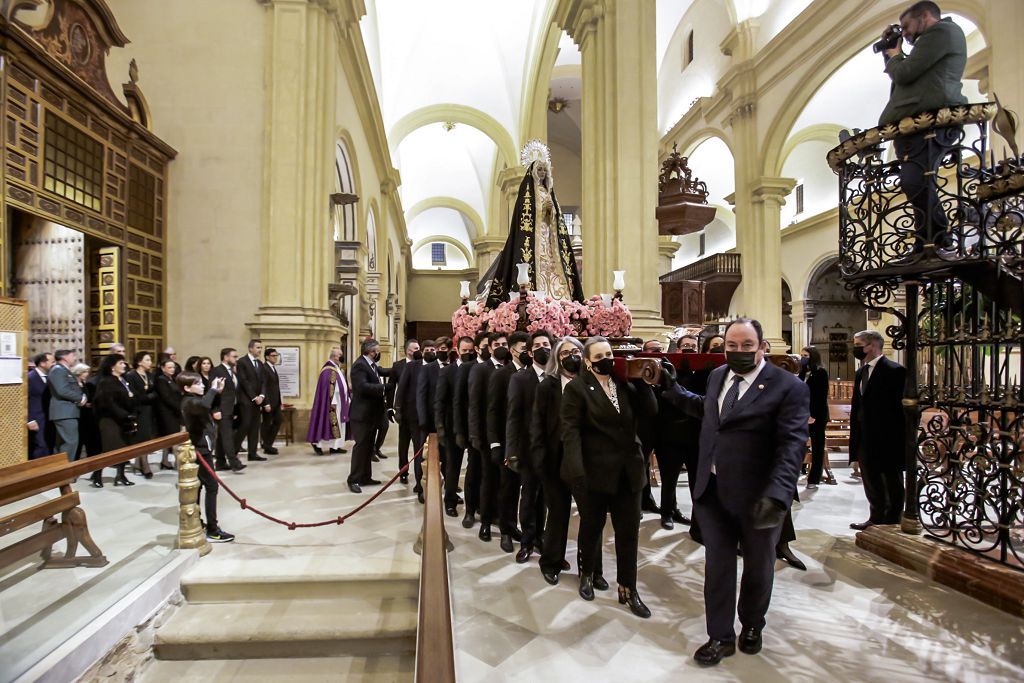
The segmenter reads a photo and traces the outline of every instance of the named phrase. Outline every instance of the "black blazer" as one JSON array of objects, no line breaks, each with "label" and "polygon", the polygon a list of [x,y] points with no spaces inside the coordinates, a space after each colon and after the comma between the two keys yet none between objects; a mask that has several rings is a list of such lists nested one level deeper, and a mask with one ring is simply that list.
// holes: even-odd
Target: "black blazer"
[{"label": "black blazer", "polygon": [[512,377],[518,371],[514,363],[510,361],[508,364],[492,373],[488,381],[486,411],[486,427],[487,441],[484,445],[484,451],[489,452],[491,444],[499,443],[503,451],[506,447],[506,422],[508,391],[508,387]]},{"label": "black blazer", "polygon": [[252,400],[257,397],[264,394],[263,382],[264,378],[264,372],[263,363],[257,359],[255,366],[247,354],[237,360],[235,371],[239,379],[238,392],[239,396],[238,401],[253,405]]},{"label": "black blazer", "polygon": [[534,472],[530,441],[532,411],[537,391],[541,381],[534,368],[530,365],[515,373],[509,381],[506,406],[505,447],[506,458],[517,463],[518,470],[521,474]]},{"label": "black blazer", "polygon": [[489,443],[487,433],[487,400],[489,380],[497,368],[492,360],[486,362],[476,364],[470,371],[468,379],[468,408],[467,419],[470,442],[473,447],[482,452],[489,451]]},{"label": "black blazer", "polygon": [[389,409],[396,409],[395,398],[397,390],[404,372],[406,368],[410,363],[406,357],[393,364],[387,377],[385,392],[386,407]]},{"label": "black blazer", "polygon": [[416,414],[418,418],[420,429],[425,433],[420,436],[436,432],[435,415],[435,402],[438,380],[441,369],[440,360],[433,363],[427,364],[418,372],[416,390]]},{"label": "black blazer", "polygon": [[439,374],[435,399],[433,406],[434,412],[434,423],[439,438],[442,442],[455,440],[454,419],[454,410],[453,401],[455,389],[455,381],[461,366],[456,363],[449,363],[446,367],[442,368]]},{"label": "black blazer", "polygon": [[169,378],[161,372],[155,380],[157,400],[156,407],[156,419],[159,436],[163,436],[176,433],[180,430],[182,423],[181,403],[183,395],[173,379]]},{"label": "black blazer", "polygon": [[123,447],[134,441],[134,438],[126,433],[126,429],[136,418],[134,400],[126,386],[117,378],[111,375],[100,377],[96,385],[96,391],[94,399],[94,413],[97,418],[103,451],[108,451]]},{"label": "black blazer", "polygon": [[830,415],[828,402],[829,384],[828,371],[821,367],[812,370],[808,368],[803,379],[807,385],[810,393],[810,415],[815,421],[816,425],[822,426],[828,422]]},{"label": "black blazer", "polygon": [[534,472],[552,477],[559,477],[562,463],[561,421],[560,414],[562,395],[561,378],[557,376],[549,376],[537,386],[532,411],[530,433],[530,447],[532,458],[531,466]]},{"label": "black blazer", "polygon": [[209,383],[204,387],[208,391],[212,385],[213,380],[220,377],[225,379],[223,389],[216,397],[213,404],[213,412],[221,412],[221,420],[232,420],[236,410],[237,400],[241,383],[239,379],[239,387],[235,387],[231,372],[222,364],[213,368],[209,375]]},{"label": "black blazer", "polygon": [[282,408],[282,398],[280,388],[280,378],[275,366],[270,363],[264,363],[263,367],[264,387],[264,405],[269,405],[273,411]]},{"label": "black blazer", "polygon": [[638,434],[638,417],[642,413],[654,414],[657,409],[655,397],[649,386],[641,381],[629,383],[614,377],[620,408],[618,412],[592,372],[584,369],[566,387],[562,397],[560,412],[562,424],[563,461],[562,466],[563,478],[571,482],[585,480],[586,489],[612,494],[618,492],[621,478],[626,476],[631,492],[640,491],[648,481]]},{"label": "black blazer", "polygon": [[882,356],[870,377],[866,393],[861,395],[861,385],[864,367],[858,370],[855,378],[851,409],[850,460],[858,460],[861,450],[865,451],[866,464],[878,471],[899,472],[905,470],[905,455],[904,448],[906,429],[902,401],[906,376],[906,368]]},{"label": "black blazer", "polygon": [[155,438],[157,430],[154,407],[158,399],[156,392],[155,383],[151,375],[143,378],[137,371],[132,370],[127,372],[124,376],[133,393],[134,410],[137,418],[138,428],[134,441],[139,442]]},{"label": "black blazer", "polygon": [[460,365],[456,371],[452,393],[452,414],[454,434],[453,435],[457,442],[465,447],[471,444],[469,426],[469,377],[473,368],[484,363],[474,361]]},{"label": "black blazer", "polygon": [[767,361],[751,386],[721,422],[718,400],[728,373],[728,366],[717,367],[710,375],[706,397],[695,394],[678,385],[663,392],[663,396],[689,414],[702,418],[699,457],[693,498],[698,501],[706,492],[712,475],[712,463],[715,467],[719,502],[739,517],[748,514],[758,498],[768,496],[787,508],[793,501],[808,438],[809,390],[796,376]]},{"label": "black blazer", "polygon": [[382,382],[379,375],[365,356],[361,356],[352,365],[350,371],[352,399],[350,409],[350,420],[354,422],[369,422],[375,424],[379,424],[385,413],[385,386]]},{"label": "black blazer", "polygon": [[44,429],[48,418],[51,399],[48,382],[43,380],[34,369],[28,372],[28,420],[37,422],[40,429]]},{"label": "black blazer", "polygon": [[[701,425],[701,420],[688,414],[663,396],[661,389],[654,389],[658,400],[658,418],[656,427],[655,444],[659,454],[668,451],[681,451],[687,463],[696,463],[699,449],[699,440]],[[707,384],[712,368],[696,370],[684,370],[679,372],[679,383],[691,392],[701,395],[707,394]]]},{"label": "black blazer", "polygon": [[[420,372],[424,369],[424,365],[422,362],[406,364],[399,372],[401,378],[394,384],[398,385],[391,391],[390,407],[395,409],[403,420],[411,419],[414,424],[419,425],[420,421],[417,415],[417,399],[418,379]],[[392,387],[393,374],[386,386]]]}]

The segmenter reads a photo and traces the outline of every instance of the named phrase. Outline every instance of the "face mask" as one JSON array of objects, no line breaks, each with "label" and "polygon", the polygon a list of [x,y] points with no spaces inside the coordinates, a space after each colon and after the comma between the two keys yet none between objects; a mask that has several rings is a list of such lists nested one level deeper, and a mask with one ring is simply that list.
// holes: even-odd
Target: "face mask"
[{"label": "face mask", "polygon": [[519,354],[519,363],[525,367],[529,367],[534,362],[528,351],[524,351]]},{"label": "face mask", "polygon": [[376,352],[371,355],[371,359],[375,362],[379,361],[381,355],[380,352]]},{"label": "face mask", "polygon": [[853,349],[853,354],[855,358],[859,361],[863,361],[866,357],[866,352],[864,347],[859,347],[855,346]]},{"label": "face mask", "polygon": [[461,359],[463,363],[470,363],[476,360],[476,352],[468,352],[461,354]]},{"label": "face mask", "polygon": [[429,364],[435,362],[437,357],[435,352],[427,352],[423,354],[423,359],[425,363]]},{"label": "face mask", "polygon": [[611,374],[614,368],[614,358],[608,357],[600,360],[592,364],[592,370],[596,373],[603,376],[607,376]]},{"label": "face mask", "polygon": [[755,358],[757,352],[753,351],[726,351],[727,366],[736,374],[745,374],[755,369],[757,365]]},{"label": "face mask", "polygon": [[682,349],[681,352],[685,354],[689,353],[693,353],[697,352],[693,349]]},{"label": "face mask", "polygon": [[420,351],[415,351],[413,354],[413,361],[417,362],[423,360],[423,353]]},{"label": "face mask", "polygon": [[483,360],[483,361],[487,361],[491,359],[491,354],[489,349],[483,349],[479,354],[479,358]]},{"label": "face mask", "polygon": [[810,358],[808,357],[801,357],[800,360],[800,366],[803,367],[808,367],[810,362]]},{"label": "face mask", "polygon": [[710,346],[709,353],[723,353],[724,351],[724,347],[720,345],[716,345],[711,347]]},{"label": "face mask", "polygon": [[546,365],[550,359],[550,351],[545,348],[540,348],[533,351],[534,362],[542,366]]},{"label": "face mask", "polygon": [[572,355],[564,359],[561,363],[564,370],[569,373],[574,375],[579,373],[581,364],[580,356]]},{"label": "face mask", "polygon": [[493,351],[492,355],[494,359],[503,364],[509,361],[511,357],[511,353],[507,347],[498,347]]}]

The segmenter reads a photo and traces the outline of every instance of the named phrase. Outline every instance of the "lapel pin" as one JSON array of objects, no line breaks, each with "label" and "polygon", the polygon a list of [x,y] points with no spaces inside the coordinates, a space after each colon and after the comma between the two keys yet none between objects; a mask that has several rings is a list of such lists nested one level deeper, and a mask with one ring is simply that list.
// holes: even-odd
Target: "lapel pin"
[{"label": "lapel pin", "polygon": [[763,384],[759,384],[758,387],[759,390],[763,390],[765,387],[765,385]]}]

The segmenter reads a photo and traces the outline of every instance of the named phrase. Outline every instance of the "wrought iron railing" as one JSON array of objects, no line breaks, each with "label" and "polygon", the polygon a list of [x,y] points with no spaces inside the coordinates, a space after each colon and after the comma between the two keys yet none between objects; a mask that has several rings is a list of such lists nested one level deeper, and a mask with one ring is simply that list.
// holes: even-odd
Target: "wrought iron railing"
[{"label": "wrought iron railing", "polygon": [[908,379],[903,402],[909,426],[907,444],[907,499],[902,528],[909,533],[924,529],[929,535],[1018,568],[1024,568],[1024,371],[1022,317],[1024,310],[1024,164],[1018,156],[996,160],[989,137],[989,120],[998,114],[992,103],[942,109],[856,135],[830,152],[827,160],[840,177],[840,266],[844,280],[866,307],[890,311],[898,322],[886,330],[895,348],[903,350]]}]

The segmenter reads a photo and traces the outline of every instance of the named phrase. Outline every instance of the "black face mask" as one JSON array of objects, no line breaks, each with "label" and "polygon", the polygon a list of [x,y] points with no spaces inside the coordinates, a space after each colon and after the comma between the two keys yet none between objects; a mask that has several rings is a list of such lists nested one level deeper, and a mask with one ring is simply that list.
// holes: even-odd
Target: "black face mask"
[{"label": "black face mask", "polygon": [[481,360],[486,361],[490,360],[491,354],[489,349],[485,349],[479,352],[479,357]]},{"label": "black face mask", "polygon": [[374,362],[378,362],[381,356],[380,352],[376,352],[372,354],[371,353],[371,358]]},{"label": "black face mask", "polygon": [[697,352],[693,349],[681,349],[682,354],[695,353]]},{"label": "black face mask", "polygon": [[579,356],[571,355],[561,361],[562,368],[567,372],[574,375],[579,373],[581,365],[581,360]]},{"label": "black face mask", "polygon": [[420,351],[415,351],[412,356],[413,361],[417,362],[423,360],[423,353]]},{"label": "black face mask", "polygon": [[435,352],[427,352],[423,354],[423,359],[425,363],[429,364],[435,362],[437,358]]},{"label": "black face mask", "polygon": [[745,374],[753,370],[757,367],[755,351],[726,351],[727,366],[736,374]]},{"label": "black face mask", "polygon": [[541,366],[545,365],[549,362],[550,358],[550,350],[543,348],[539,348],[535,350],[534,349],[533,354],[534,362]]},{"label": "black face mask", "polygon": [[524,351],[519,354],[519,361],[522,366],[527,367],[532,366],[533,360],[528,351]]},{"label": "black face mask", "polygon": [[471,363],[476,360],[477,353],[473,352],[469,352],[461,354],[461,359],[463,363]]},{"label": "black face mask", "polygon": [[853,354],[855,358],[859,361],[863,361],[866,357],[866,352],[864,347],[859,347],[855,346],[853,349]]},{"label": "black face mask", "polygon": [[612,375],[611,374],[614,368],[614,358],[608,357],[592,363],[592,368],[595,373],[604,376]]},{"label": "black face mask", "polygon": [[709,353],[724,353],[724,347],[720,345],[716,345],[709,348]]},{"label": "black face mask", "polygon": [[503,364],[507,362],[511,359],[511,353],[507,347],[498,347],[493,351],[492,355],[494,359]]}]

